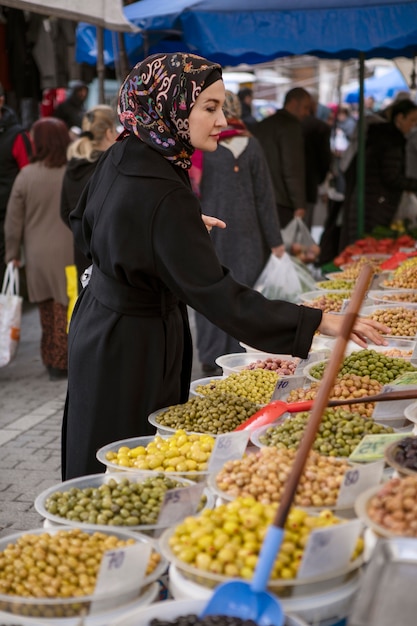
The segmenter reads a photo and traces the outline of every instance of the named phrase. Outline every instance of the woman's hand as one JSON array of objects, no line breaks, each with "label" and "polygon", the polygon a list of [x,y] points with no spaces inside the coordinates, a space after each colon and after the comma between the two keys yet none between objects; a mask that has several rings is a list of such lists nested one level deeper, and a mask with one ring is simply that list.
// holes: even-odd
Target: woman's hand
[{"label": "woman's hand", "polygon": [[220,219],[202,214],[201,217],[209,233],[211,231],[213,227],[218,227],[223,229],[226,228],[226,223]]},{"label": "woman's hand", "polygon": [[283,244],[279,246],[277,246],[271,249],[271,253],[276,256],[276,257],[281,258],[285,252],[285,245]]},{"label": "woman's hand", "polygon": [[13,259],[12,261],[14,269],[15,268],[20,268],[21,264],[21,261],[18,259]]},{"label": "woman's hand", "polygon": [[[381,334],[390,334],[390,328],[376,321],[358,316],[355,323],[350,339],[359,345],[364,348],[368,348],[368,342],[378,345],[387,345],[387,341]],[[339,336],[343,320],[343,315],[337,315],[329,313],[323,313],[322,320],[318,330],[325,335],[334,336]]]}]

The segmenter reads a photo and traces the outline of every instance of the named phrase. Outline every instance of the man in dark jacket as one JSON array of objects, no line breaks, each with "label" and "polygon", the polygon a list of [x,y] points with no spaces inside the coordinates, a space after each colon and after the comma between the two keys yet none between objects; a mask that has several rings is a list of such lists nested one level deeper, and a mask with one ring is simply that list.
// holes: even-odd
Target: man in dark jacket
[{"label": "man in dark jacket", "polygon": [[313,224],[313,217],[314,209],[318,199],[318,187],[324,180],[330,168],[332,155],[331,152],[330,141],[331,129],[330,125],[320,119],[316,116],[317,108],[317,99],[311,96],[311,114],[303,119],[302,124],[305,152],[305,175],[306,197],[306,205],[307,213],[304,220],[310,229]]},{"label": "man in dark jacket", "polygon": [[295,216],[304,217],[306,212],[304,142],[301,121],[310,114],[311,97],[304,88],[293,88],[286,94],[283,107],[274,114],[258,123],[253,132],[260,142],[264,150],[273,181],[276,203],[281,227],[285,227]]},{"label": "man in dark jacket", "polygon": [[31,152],[31,146],[29,138],[27,134],[19,123],[16,115],[14,111],[5,105],[5,93],[3,87],[0,82],[0,280],[1,282],[6,267],[4,260],[5,253],[4,234],[4,224],[7,205],[8,201],[14,181],[20,169],[29,163]]},{"label": "man in dark jacket", "polygon": [[58,105],[53,114],[56,117],[64,121],[69,129],[75,126],[80,129],[82,125],[82,118],[86,111],[85,106],[85,102],[87,98],[89,90],[87,85],[81,81],[76,81],[74,84],[68,97],[65,101]]}]

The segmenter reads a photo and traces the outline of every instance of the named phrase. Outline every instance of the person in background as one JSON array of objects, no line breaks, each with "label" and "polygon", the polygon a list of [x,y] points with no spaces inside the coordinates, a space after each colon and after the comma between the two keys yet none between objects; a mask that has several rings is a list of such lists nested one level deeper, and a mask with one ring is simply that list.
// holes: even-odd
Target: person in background
[{"label": "person in background", "polygon": [[305,169],[304,142],[301,121],[310,114],[311,106],[311,97],[305,89],[297,87],[289,91],[285,96],[284,107],[269,117],[259,122],[253,132],[263,147],[274,187],[277,211],[281,227],[285,227],[294,217],[305,217],[306,211],[305,182]]},{"label": "person in background", "polygon": [[[370,234],[377,225],[389,227],[397,211],[402,193],[406,191],[417,191],[417,178],[410,178],[406,176],[405,170],[406,148],[406,139],[411,130],[417,125],[417,105],[409,100],[401,100],[391,108],[391,121],[384,123],[374,123],[369,125],[367,133],[365,165],[364,228],[365,233]],[[356,179],[351,178],[354,182],[343,204],[343,217],[340,242],[340,251],[357,239],[357,196]],[[350,163],[350,168],[356,168],[356,158]]]},{"label": "person in background", "polygon": [[239,90],[238,95],[239,101],[240,99],[242,113],[241,114],[241,120],[247,127],[250,130],[258,123],[256,118],[254,117],[252,109],[253,95],[253,90],[250,88],[243,88]]},{"label": "person in background", "polygon": [[[61,216],[65,224],[70,228],[69,215],[75,208],[83,190],[96,167],[99,157],[115,142],[117,135],[117,119],[115,110],[111,107],[106,105],[97,105],[89,110],[84,116],[82,123],[82,131],[81,136],[69,145],[67,153],[68,163],[66,167],[62,188],[60,210]],[[79,279],[91,262],[79,249],[74,242],[74,259]]]},{"label": "person in background", "polygon": [[[68,390],[62,429],[62,475],[64,480],[105,470],[95,455],[101,446],[121,439],[155,433],[147,417],[157,409],[188,401],[192,363],[192,345],[187,310],[187,305],[202,314],[228,334],[260,350],[306,357],[316,330],[332,335],[339,334],[343,317],[287,302],[267,299],[249,287],[235,280],[230,270],[221,265],[202,216],[199,200],[192,190],[188,174],[194,149],[215,152],[226,120],[222,110],[225,94],[221,65],[188,53],[160,53],[143,59],[131,71],[120,88],[118,112],[125,131],[103,155],[69,220],[77,243],[93,263],[90,280],[78,297],[69,328]],[[365,338],[383,344],[380,332],[389,332],[386,327],[371,320],[358,319],[353,336],[365,347]]]},{"label": "person in background", "polygon": [[53,112],[53,116],[64,121],[70,131],[74,127],[75,130],[81,129],[83,117],[86,111],[85,104],[89,91],[88,86],[82,81],[76,80],[73,84],[66,100],[57,106]]},{"label": "person in background", "polygon": [[314,210],[318,200],[318,189],[325,179],[330,169],[332,156],[330,143],[331,127],[324,121],[317,117],[318,94],[311,94],[311,110],[310,115],[306,116],[302,121],[302,127],[304,140],[305,156],[305,178],[306,200],[306,210],[305,221],[310,230],[313,223]]},{"label": "person in background", "polygon": [[[241,119],[241,108],[239,98],[230,91],[226,91],[223,110],[227,121],[227,126],[220,134],[218,148],[215,152],[202,152],[202,173],[200,185],[200,199],[203,212],[207,215],[215,215],[227,224],[227,229],[215,229],[212,233],[212,241],[221,264],[229,268],[235,279],[246,285],[253,286],[265,265],[272,251],[279,258],[285,251],[281,235],[270,176],[263,152],[258,142],[247,130]],[[237,340],[212,323],[204,316],[196,312],[197,347],[202,369],[208,375],[220,374],[221,370],[215,365],[215,359],[222,354],[242,352],[242,348]],[[193,157],[197,154],[201,151],[195,151]]]},{"label": "person in background", "polygon": [[73,247],[71,233],[61,220],[59,211],[61,189],[66,163],[66,151],[70,141],[68,129],[62,121],[51,117],[45,117],[35,122],[31,130],[34,147],[34,154],[30,164],[21,170],[15,179],[7,206],[5,225],[6,262],[13,261],[15,266],[20,267],[22,251],[25,259],[26,275],[29,301],[38,303],[42,330],[41,345],[41,357],[51,380],[59,380],[67,375],[67,298],[65,266],[73,264]]},{"label": "person in background", "polygon": [[7,204],[14,181],[20,170],[28,164],[32,153],[32,146],[30,138],[27,132],[19,123],[16,114],[12,109],[5,105],[5,90],[0,82],[0,282],[2,282],[4,273],[6,268],[5,261],[4,223],[5,219]]}]

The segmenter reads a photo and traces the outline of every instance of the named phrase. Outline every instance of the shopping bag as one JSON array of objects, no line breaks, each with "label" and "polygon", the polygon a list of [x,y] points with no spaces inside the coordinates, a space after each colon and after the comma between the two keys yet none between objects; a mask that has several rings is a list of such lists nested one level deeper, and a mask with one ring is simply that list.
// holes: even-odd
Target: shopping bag
[{"label": "shopping bag", "polygon": [[280,258],[276,257],[275,255],[271,254],[263,270],[254,285],[254,289],[258,291],[268,299],[279,299],[297,303],[297,297],[303,290],[294,264],[290,256],[286,253]]},{"label": "shopping bag", "polygon": [[404,191],[402,194],[401,199],[396,212],[393,218],[393,222],[400,221],[408,220],[411,226],[416,225],[417,221],[417,198],[415,194],[411,192]]},{"label": "shopping bag", "polygon": [[320,249],[315,242],[305,222],[299,217],[294,217],[281,232],[282,238],[286,249],[291,255],[296,256],[302,261],[308,263],[315,261],[320,251]]},{"label": "shopping bag", "polygon": [[22,302],[23,298],[19,296],[19,275],[18,268],[14,267],[11,261],[7,266],[0,295],[0,367],[7,365],[15,356],[18,346],[20,338],[21,319],[22,311]]}]

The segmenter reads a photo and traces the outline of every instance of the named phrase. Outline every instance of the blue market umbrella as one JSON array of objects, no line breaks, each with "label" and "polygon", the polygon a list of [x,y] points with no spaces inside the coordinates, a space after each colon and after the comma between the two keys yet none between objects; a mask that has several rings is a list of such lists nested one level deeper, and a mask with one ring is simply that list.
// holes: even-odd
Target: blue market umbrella
[{"label": "blue market umbrella", "polygon": [[[394,97],[398,91],[410,90],[401,72],[396,67],[394,69],[380,76],[376,76],[365,79],[364,84],[364,88],[365,96],[373,96],[377,101],[381,101],[385,99]],[[357,103],[359,100],[359,87],[358,89],[347,94],[344,100],[349,103]]]}]

